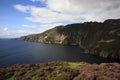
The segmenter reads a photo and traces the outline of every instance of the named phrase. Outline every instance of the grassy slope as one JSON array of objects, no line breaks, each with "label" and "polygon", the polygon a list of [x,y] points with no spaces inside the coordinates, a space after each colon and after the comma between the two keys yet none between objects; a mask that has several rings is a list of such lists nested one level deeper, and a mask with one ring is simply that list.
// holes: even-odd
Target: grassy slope
[{"label": "grassy slope", "polygon": [[82,62],[78,63],[68,62],[49,62],[51,63],[43,64],[30,64],[20,65],[16,65],[9,67],[1,67],[0,70],[0,80],[120,80],[120,64],[118,63],[103,63],[99,65],[95,64],[90,64]]}]

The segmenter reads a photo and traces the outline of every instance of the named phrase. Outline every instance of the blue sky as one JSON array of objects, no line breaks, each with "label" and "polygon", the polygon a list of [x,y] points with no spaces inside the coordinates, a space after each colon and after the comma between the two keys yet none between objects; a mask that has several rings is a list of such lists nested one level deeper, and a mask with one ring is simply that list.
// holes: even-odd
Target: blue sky
[{"label": "blue sky", "polygon": [[[0,14],[0,29],[3,29],[3,31],[5,30],[6,32],[7,28],[9,30],[10,28],[10,32],[8,32],[8,34],[3,33],[3,36],[1,33],[0,38],[2,38],[17,37],[28,34],[33,33],[35,33],[35,31],[31,29],[26,29],[23,27],[22,26],[22,25],[27,24],[31,25],[35,24],[38,25],[42,25],[39,23],[35,23],[27,20],[24,18],[30,14],[25,14],[20,12],[14,8],[14,5],[18,4],[25,5],[34,5],[38,7],[42,7],[44,6],[43,4],[39,2],[38,4],[38,2],[34,2],[34,4],[32,1],[28,0],[1,0],[0,3],[0,11],[1,9]],[[16,32],[18,31],[19,33]]]},{"label": "blue sky", "polygon": [[102,22],[107,19],[113,19],[120,18],[120,1],[118,0],[101,0],[95,1],[97,0],[92,0],[86,1],[88,0],[54,0],[0,0],[0,38],[11,38],[18,37],[30,34],[39,33],[54,27],[58,25],[63,25],[71,23],[79,23],[87,21],[102,21]]}]

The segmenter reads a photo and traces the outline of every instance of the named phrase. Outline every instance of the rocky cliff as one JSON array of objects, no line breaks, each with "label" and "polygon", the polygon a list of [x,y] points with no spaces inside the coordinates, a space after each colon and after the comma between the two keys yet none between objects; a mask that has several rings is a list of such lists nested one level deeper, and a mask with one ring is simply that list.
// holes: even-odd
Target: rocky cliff
[{"label": "rocky cliff", "polygon": [[120,19],[110,19],[103,22],[104,23],[94,22],[88,22],[75,24],[71,24],[64,26],[58,26],[49,30],[46,31],[40,34],[36,34],[27,36],[25,36],[17,39],[22,40],[31,41],[35,42],[46,43],[56,44],[69,45],[77,45],[83,48],[88,52],[92,54],[98,55],[107,58],[113,58],[120,59]]}]

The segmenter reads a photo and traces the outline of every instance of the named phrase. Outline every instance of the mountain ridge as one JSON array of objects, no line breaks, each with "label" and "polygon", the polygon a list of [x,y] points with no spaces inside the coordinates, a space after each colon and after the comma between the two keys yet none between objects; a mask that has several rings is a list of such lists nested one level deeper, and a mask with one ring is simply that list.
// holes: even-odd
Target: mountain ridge
[{"label": "mountain ridge", "polygon": [[120,59],[120,19],[109,19],[103,22],[86,22],[82,23],[70,24],[63,26],[58,26],[49,30],[46,31],[40,34],[36,34],[25,36],[18,38],[18,40],[23,40],[35,42],[46,43],[54,44],[71,45],[77,45],[81,47],[87,51],[88,52],[92,54],[102,56],[100,57],[111,58]]}]

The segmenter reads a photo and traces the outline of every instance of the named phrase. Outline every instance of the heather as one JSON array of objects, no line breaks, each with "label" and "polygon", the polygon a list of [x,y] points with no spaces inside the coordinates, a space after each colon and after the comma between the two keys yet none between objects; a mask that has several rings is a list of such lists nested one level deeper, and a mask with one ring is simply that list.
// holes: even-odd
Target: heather
[{"label": "heather", "polygon": [[17,64],[12,66],[4,67],[0,67],[0,80],[120,80],[120,64],[118,63],[107,63],[95,64],[91,64],[82,62],[78,63],[72,62],[48,62],[50,63],[38,64]]}]

